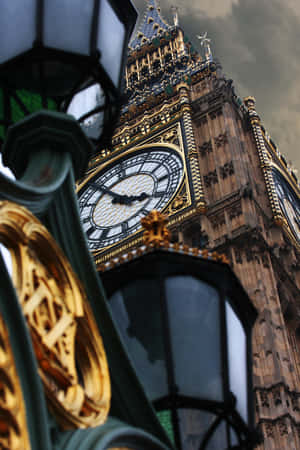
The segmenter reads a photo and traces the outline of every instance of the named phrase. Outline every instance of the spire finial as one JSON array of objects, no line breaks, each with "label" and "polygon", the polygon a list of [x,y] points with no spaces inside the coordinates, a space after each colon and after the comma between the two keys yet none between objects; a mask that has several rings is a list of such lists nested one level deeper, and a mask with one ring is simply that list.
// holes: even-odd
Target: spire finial
[{"label": "spire finial", "polygon": [[207,36],[207,32],[206,32],[202,35],[197,35],[197,37],[200,41],[202,47],[203,46],[204,48],[206,61],[212,61],[212,54],[210,46],[211,38],[210,40]]},{"label": "spire finial", "polygon": [[171,11],[173,15],[173,19],[174,25],[176,28],[179,24],[178,7],[177,7],[173,5],[172,7],[171,5]]}]

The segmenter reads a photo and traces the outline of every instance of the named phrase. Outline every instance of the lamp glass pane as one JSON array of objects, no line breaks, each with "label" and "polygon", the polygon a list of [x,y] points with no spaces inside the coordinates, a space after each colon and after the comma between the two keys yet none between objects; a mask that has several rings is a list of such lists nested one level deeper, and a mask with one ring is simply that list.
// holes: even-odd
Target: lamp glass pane
[{"label": "lamp glass pane", "polygon": [[80,118],[97,107],[103,107],[105,103],[105,96],[103,91],[100,85],[94,84],[76,94],[69,105],[67,113],[73,115],[77,121],[79,120],[81,126],[88,137],[92,139],[98,139],[102,133],[103,129],[104,111],[100,111],[91,115],[81,122]]},{"label": "lamp glass pane", "polygon": [[0,39],[1,45],[0,60],[0,64],[18,55],[27,50],[31,49],[36,36],[35,16],[36,6],[36,0],[1,0],[0,27]]},{"label": "lamp glass pane", "polygon": [[111,297],[109,302],[113,316],[117,323],[121,335],[136,370],[138,376],[143,385],[146,392],[150,399],[155,400],[168,394],[167,381],[167,377],[163,336],[163,326],[161,316],[160,293],[159,285],[155,280],[143,279],[131,283],[117,292]]},{"label": "lamp glass pane", "polygon": [[226,315],[227,337],[228,346],[229,378],[230,389],[236,397],[237,401],[236,409],[240,414],[243,419],[247,422],[248,421],[247,388],[247,362],[246,339],[246,334],[242,325],[239,319],[228,302],[226,302]]},{"label": "lamp glass pane", "polygon": [[93,12],[94,0],[44,0],[44,45],[48,47],[59,49],[70,52],[86,55],[90,55],[90,38],[92,18]]},{"label": "lamp glass pane", "polygon": [[121,22],[108,0],[101,0],[99,14],[99,22],[97,46],[101,53],[101,63],[116,87],[119,87],[120,73],[122,61],[125,34],[125,25]]},{"label": "lamp glass pane", "polygon": [[175,382],[179,389],[179,394],[210,400],[223,401],[221,361],[220,316],[220,305],[218,291],[208,284],[190,276],[175,276],[166,279],[165,284],[173,354],[175,375]]},{"label": "lamp glass pane", "polygon": [[[200,410],[190,409],[179,409],[178,412],[180,432],[183,450],[199,450],[200,447],[205,435],[208,430],[214,423],[216,419],[215,415],[209,412]],[[228,449],[226,433],[226,426],[225,422],[221,422],[215,430],[205,448],[205,450],[223,450]]]},{"label": "lamp glass pane", "polygon": [[231,446],[238,446],[239,440],[237,435],[234,429],[232,428],[230,428],[230,440]]},{"label": "lamp glass pane", "polygon": [[164,429],[174,446],[175,444],[175,439],[173,423],[172,418],[172,414],[170,410],[164,410],[160,411],[157,411],[156,413],[161,425]]}]

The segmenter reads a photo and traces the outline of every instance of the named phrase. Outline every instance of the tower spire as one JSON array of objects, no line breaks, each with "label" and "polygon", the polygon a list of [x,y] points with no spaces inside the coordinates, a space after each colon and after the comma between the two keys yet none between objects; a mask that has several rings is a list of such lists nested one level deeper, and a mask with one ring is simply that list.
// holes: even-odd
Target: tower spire
[{"label": "tower spire", "polygon": [[147,42],[149,42],[156,37],[166,31],[172,27],[161,17],[160,8],[157,0],[147,0],[147,7],[145,13],[138,30],[136,34],[133,38],[129,45],[130,49],[134,49],[142,45]]}]

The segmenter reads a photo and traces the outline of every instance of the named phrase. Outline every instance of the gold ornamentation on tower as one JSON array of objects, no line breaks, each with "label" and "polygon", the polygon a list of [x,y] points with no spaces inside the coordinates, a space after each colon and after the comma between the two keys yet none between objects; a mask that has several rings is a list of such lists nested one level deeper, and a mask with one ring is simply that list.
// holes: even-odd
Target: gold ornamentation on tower
[{"label": "gold ornamentation on tower", "polygon": [[108,367],[101,337],[81,285],[62,252],[45,227],[26,209],[10,202],[0,202],[0,239],[11,252],[13,267],[13,281],[29,327],[42,379],[50,407],[63,428],[97,426],[106,420],[110,405],[110,383]]},{"label": "gold ornamentation on tower", "polygon": [[8,332],[3,319],[0,315],[0,412],[0,448],[5,450],[29,450],[30,446],[27,428],[25,406],[20,384],[15,365],[12,350],[10,345]]},{"label": "gold ornamentation on tower", "polygon": [[147,216],[141,219],[141,223],[143,227],[147,231],[144,231],[143,239],[145,244],[148,245],[159,246],[168,243],[170,240],[170,234],[169,230],[165,226],[168,222],[167,216],[163,214],[156,210],[152,210]]}]

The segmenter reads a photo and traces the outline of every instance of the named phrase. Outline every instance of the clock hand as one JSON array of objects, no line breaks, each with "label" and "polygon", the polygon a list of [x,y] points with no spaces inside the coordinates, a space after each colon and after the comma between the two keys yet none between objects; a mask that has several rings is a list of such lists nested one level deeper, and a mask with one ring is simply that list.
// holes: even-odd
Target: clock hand
[{"label": "clock hand", "polygon": [[116,204],[117,203],[121,204],[130,205],[131,203],[130,197],[126,195],[123,195],[119,194],[118,197],[113,198],[112,200],[112,204]]},{"label": "clock hand", "polygon": [[126,195],[122,195],[117,193],[102,185],[99,185],[95,183],[91,182],[90,181],[89,185],[97,189],[102,191],[102,192],[111,196],[112,197],[113,197],[112,203],[115,203],[126,204],[128,198],[130,198]]},{"label": "clock hand", "polygon": [[149,194],[148,194],[144,192],[143,192],[137,196],[129,196],[129,200],[132,202],[133,201],[142,201],[146,199],[147,198],[149,198]]},{"label": "clock hand", "polygon": [[142,201],[149,197],[149,195],[144,192],[137,196],[129,196],[125,194],[121,194],[117,193],[102,185],[99,185],[95,183],[91,182],[90,181],[89,185],[97,189],[102,191],[102,192],[111,196],[112,198],[112,204],[122,204],[130,206],[132,202],[138,200],[138,201]]},{"label": "clock hand", "polygon": [[144,192],[139,195],[136,196],[132,195],[131,196],[125,195],[120,195],[120,197],[119,199],[115,199],[115,197],[112,201],[113,204],[117,203],[124,204],[129,206],[131,205],[133,201],[142,201],[149,197],[149,194],[147,194]]},{"label": "clock hand", "polygon": [[149,194],[142,192],[142,193],[136,196],[132,195],[129,196],[124,194],[125,195],[120,195],[120,197],[121,198],[117,199],[114,198],[112,201],[113,204],[117,203],[124,204],[129,206],[131,205],[133,201],[142,201],[149,197]]},{"label": "clock hand", "polygon": [[107,194],[113,197],[117,197],[120,195],[114,192],[102,185],[98,185],[97,183],[90,182],[89,185],[97,189],[102,191],[102,192]]}]

